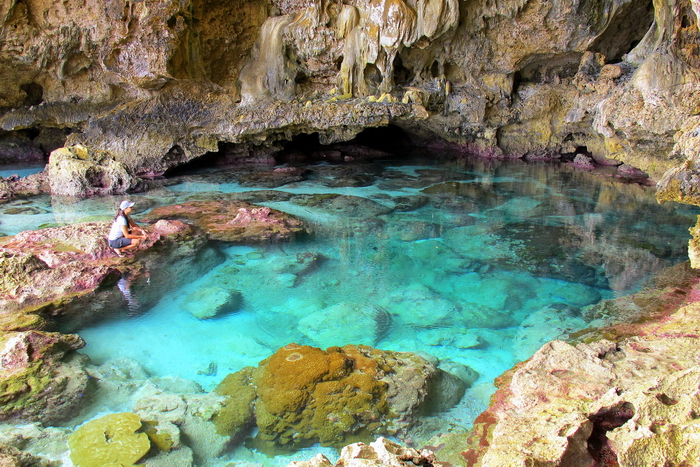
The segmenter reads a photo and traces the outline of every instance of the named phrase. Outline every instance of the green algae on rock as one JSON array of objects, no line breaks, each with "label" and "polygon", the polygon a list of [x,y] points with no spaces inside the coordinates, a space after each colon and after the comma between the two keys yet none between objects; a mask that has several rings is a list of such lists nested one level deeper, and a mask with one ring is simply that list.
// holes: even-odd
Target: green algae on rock
[{"label": "green algae on rock", "polygon": [[134,467],[138,461],[146,455],[151,446],[148,435],[138,431],[142,429],[142,422],[138,415],[127,412],[111,414],[86,423],[75,431],[69,438],[69,446],[71,453],[71,459],[76,467],[99,467],[112,466]]},{"label": "green algae on rock", "polygon": [[0,360],[3,364],[0,368],[0,420],[40,421],[47,424],[60,422],[72,417],[85,401],[88,394],[88,378],[85,368],[87,358],[73,352],[85,346],[85,342],[77,335],[41,332],[37,331],[5,332],[0,334]]},{"label": "green algae on rock", "polygon": [[406,430],[425,409],[443,410],[460,398],[464,390],[464,383],[446,384],[455,377],[441,378],[442,371],[422,357],[410,353],[384,351],[365,346],[330,347],[326,350],[290,343],[254,368],[246,368],[225,378],[216,390],[218,394],[227,395],[227,404],[213,419],[219,432],[237,437],[254,420],[259,428],[254,443],[259,450],[270,452],[281,447],[303,447],[317,442],[329,446],[340,446],[358,439],[369,439],[384,433],[396,434]]}]

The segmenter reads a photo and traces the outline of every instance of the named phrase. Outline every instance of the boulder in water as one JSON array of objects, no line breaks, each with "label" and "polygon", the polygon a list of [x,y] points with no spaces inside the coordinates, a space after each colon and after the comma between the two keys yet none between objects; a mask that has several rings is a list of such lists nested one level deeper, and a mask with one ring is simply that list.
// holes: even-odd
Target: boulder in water
[{"label": "boulder in water", "polygon": [[134,176],[126,165],[117,161],[107,151],[95,151],[80,144],[70,147],[59,148],[51,153],[47,169],[52,194],[57,195],[79,197],[98,196],[122,193],[138,188],[142,181]]},{"label": "boulder in water", "polygon": [[[253,372],[249,380],[250,369],[241,370],[237,376],[229,376],[216,391],[234,396],[255,391],[255,403],[243,404],[242,408],[253,407],[258,430],[254,444],[262,451],[269,451],[278,446],[303,446],[319,442],[325,445],[343,446],[349,439],[370,438],[384,433],[397,434],[407,430],[424,410],[439,407],[443,409],[459,398],[465,384],[433,384],[443,381],[441,375],[454,382],[456,378],[443,374],[433,363],[418,355],[409,353],[384,351],[365,346],[330,347],[326,351],[313,347],[289,344],[261,363]],[[243,382],[233,391],[223,389],[232,381]],[[450,389],[449,394],[443,394],[439,389]],[[222,417],[223,411],[214,418]],[[235,419],[246,419],[237,415]],[[431,403],[425,403],[430,396]]]},{"label": "boulder in water", "polygon": [[233,290],[218,286],[213,285],[196,290],[188,294],[180,306],[183,310],[187,311],[195,317],[199,319],[207,319],[238,311],[242,302],[242,294],[237,290]]},{"label": "boulder in water", "polygon": [[390,324],[390,315],[383,310],[370,305],[342,302],[309,314],[299,321],[298,330],[307,337],[316,345],[322,348],[333,346],[340,346],[350,343],[369,345],[375,345],[379,337],[387,331]]}]

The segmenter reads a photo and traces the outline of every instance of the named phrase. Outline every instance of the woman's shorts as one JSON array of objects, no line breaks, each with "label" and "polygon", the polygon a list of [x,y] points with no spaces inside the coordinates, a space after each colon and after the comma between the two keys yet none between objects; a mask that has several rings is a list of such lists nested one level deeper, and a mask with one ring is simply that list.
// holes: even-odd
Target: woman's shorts
[{"label": "woman's shorts", "polygon": [[111,248],[118,249],[125,247],[131,244],[132,243],[131,239],[129,239],[125,237],[121,237],[115,240],[109,240],[108,244]]}]

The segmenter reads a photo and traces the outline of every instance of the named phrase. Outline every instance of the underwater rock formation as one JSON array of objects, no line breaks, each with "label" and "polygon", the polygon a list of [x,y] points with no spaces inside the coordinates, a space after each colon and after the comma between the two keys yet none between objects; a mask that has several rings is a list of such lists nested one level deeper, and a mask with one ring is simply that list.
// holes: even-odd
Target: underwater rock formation
[{"label": "underwater rock formation", "polygon": [[653,465],[659,459],[672,464],[694,463],[698,453],[697,443],[690,441],[697,435],[695,407],[700,393],[698,330],[700,306],[697,300],[700,278],[686,263],[672,268],[642,292],[608,303],[627,313],[615,318],[620,324],[597,331],[583,331],[575,342],[554,341],[542,347],[531,359],[518,365],[498,379],[498,389],[489,408],[477,418],[463,455],[468,466],[521,465],[534,462],[558,465],[610,465],[611,459],[619,466]]},{"label": "underwater rock formation", "polygon": [[101,466],[108,464],[131,465],[135,464],[151,449],[151,443],[147,434],[143,432],[138,432],[142,427],[142,422],[137,414],[125,413],[111,414],[89,422],[77,429],[69,438],[69,445],[71,452],[71,459],[75,465],[82,467]]},{"label": "underwater rock formation", "polygon": [[304,446],[319,442],[325,445],[339,446],[354,438],[365,438],[384,433],[396,434],[409,427],[414,417],[428,406],[445,408],[439,401],[454,401],[459,399],[465,388],[465,383],[450,385],[441,380],[442,371],[420,356],[408,353],[383,351],[365,346],[330,347],[326,351],[313,347],[290,344],[280,349],[254,369],[247,368],[228,376],[215,391],[228,396],[225,407],[214,419],[221,433],[237,436],[254,419],[257,426],[256,444],[259,449],[270,450],[276,445]]},{"label": "underwater rock formation", "polygon": [[197,290],[189,294],[181,304],[181,308],[191,313],[195,318],[202,319],[212,318],[237,311],[240,307],[242,300],[240,291],[227,289],[222,287],[212,286],[208,286]]}]

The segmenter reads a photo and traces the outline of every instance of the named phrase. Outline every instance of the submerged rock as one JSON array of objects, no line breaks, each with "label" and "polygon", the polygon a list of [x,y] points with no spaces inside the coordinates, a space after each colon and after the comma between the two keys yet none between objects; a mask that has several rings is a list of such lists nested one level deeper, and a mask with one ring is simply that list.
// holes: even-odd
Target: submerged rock
[{"label": "submerged rock", "polygon": [[314,194],[310,195],[297,195],[291,199],[291,203],[302,206],[309,206],[326,213],[333,214],[343,217],[363,217],[370,218],[391,212],[392,208],[383,205],[375,201],[365,198],[355,196],[335,194]]},{"label": "submerged rock", "polygon": [[[387,332],[392,317],[384,310],[368,305],[343,302],[322,309],[307,315],[299,320],[298,330],[316,345],[322,348],[333,346],[339,346],[351,343],[358,345],[375,345],[380,337]],[[342,335],[342,341],[337,337]]]},{"label": "submerged rock", "polygon": [[[230,434],[238,433],[252,415],[257,423],[256,447],[266,452],[278,446],[306,446],[316,442],[336,446],[344,444],[350,439],[367,438],[383,433],[397,434],[409,428],[415,417],[430,409],[443,409],[460,398],[464,390],[464,384],[449,384],[457,379],[449,375],[442,375],[442,371],[422,357],[409,353],[383,351],[364,346],[329,347],[326,351],[313,347],[290,344],[280,349],[254,369],[248,368],[226,378],[215,392],[229,396],[226,408],[213,419],[220,429]],[[247,400],[254,396],[254,404],[235,399],[240,396]],[[254,414],[248,408],[254,406]]]},{"label": "submerged rock", "polygon": [[240,291],[212,285],[207,287],[202,288],[190,293],[179,306],[191,314],[196,318],[201,319],[208,319],[238,311],[242,302],[242,296]]}]

